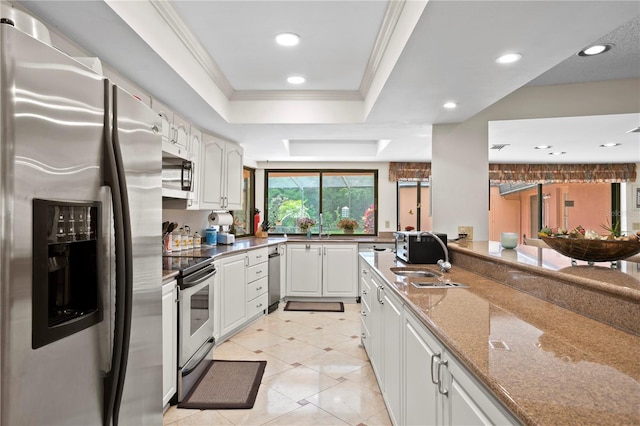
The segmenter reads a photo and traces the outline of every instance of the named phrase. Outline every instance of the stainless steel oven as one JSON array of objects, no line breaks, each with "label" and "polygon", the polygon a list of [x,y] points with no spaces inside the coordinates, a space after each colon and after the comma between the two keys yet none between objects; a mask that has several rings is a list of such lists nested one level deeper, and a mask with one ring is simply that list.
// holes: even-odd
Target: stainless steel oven
[{"label": "stainless steel oven", "polygon": [[178,286],[178,361],[177,369],[178,381],[177,401],[180,402],[197,382],[207,364],[205,360],[212,359],[211,353],[215,344],[215,340],[213,336],[214,328],[214,281],[216,270],[212,259],[195,257],[175,256],[165,258],[165,264],[179,265]]}]

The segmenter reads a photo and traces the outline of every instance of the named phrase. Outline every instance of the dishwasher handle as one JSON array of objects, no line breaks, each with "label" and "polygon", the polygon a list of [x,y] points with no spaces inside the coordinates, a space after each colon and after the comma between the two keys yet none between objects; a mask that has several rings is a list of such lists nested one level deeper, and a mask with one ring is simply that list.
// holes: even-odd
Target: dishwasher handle
[{"label": "dishwasher handle", "polygon": [[268,255],[269,260],[270,259],[272,258],[281,256],[282,255],[278,252],[274,252],[276,253],[272,253]]}]

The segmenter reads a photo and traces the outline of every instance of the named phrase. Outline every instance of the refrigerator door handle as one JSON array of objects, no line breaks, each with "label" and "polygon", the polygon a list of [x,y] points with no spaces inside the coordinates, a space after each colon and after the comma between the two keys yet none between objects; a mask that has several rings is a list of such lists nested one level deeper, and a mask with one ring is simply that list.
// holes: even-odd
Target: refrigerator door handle
[{"label": "refrigerator door handle", "polygon": [[132,294],[132,243],[127,190],[122,158],[117,133],[118,126],[117,117],[117,89],[114,84],[112,97],[113,113],[113,123],[109,122],[110,101],[110,81],[104,79],[105,111],[103,137],[104,161],[103,168],[104,172],[103,179],[105,185],[111,187],[114,220],[116,277],[115,286],[115,323],[113,333],[114,339],[111,363],[111,369],[104,378],[104,413],[103,417],[105,426],[117,425],[128,358],[131,326]]}]

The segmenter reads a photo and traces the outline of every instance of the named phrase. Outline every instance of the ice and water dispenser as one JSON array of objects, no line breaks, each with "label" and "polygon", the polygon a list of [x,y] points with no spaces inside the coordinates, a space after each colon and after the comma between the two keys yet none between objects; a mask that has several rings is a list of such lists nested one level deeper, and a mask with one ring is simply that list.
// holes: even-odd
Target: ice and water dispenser
[{"label": "ice and water dispenser", "polygon": [[100,272],[102,264],[100,233],[101,219],[101,204],[97,202],[80,203],[55,201],[36,199],[33,203],[33,232],[32,321],[33,326],[32,347],[35,349],[75,333],[101,321],[103,316],[100,292]]}]

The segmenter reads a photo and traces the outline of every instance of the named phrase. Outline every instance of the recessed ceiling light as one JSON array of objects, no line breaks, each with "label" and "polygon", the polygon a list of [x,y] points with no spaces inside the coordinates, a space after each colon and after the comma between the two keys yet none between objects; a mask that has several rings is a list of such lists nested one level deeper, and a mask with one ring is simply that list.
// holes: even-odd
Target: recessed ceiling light
[{"label": "recessed ceiling light", "polygon": [[287,78],[287,81],[288,83],[296,85],[303,84],[306,80],[304,77],[300,76],[291,76]]},{"label": "recessed ceiling light", "polygon": [[497,61],[496,62],[500,64],[506,64],[513,63],[519,61],[522,57],[522,55],[518,53],[511,53],[501,56],[495,60]]},{"label": "recessed ceiling light", "polygon": [[600,147],[612,147],[619,146],[622,144],[620,143],[616,143],[613,142],[609,143],[601,144]]},{"label": "recessed ceiling light", "polygon": [[566,154],[566,152],[550,152],[549,155],[561,155]]},{"label": "recessed ceiling light", "polygon": [[275,38],[276,42],[280,45],[289,47],[297,45],[300,41],[300,37],[296,34],[292,33],[280,33],[282,34],[278,34]]},{"label": "recessed ceiling light", "polygon": [[591,46],[583,50],[578,53],[579,56],[592,56],[604,53],[610,50],[613,46],[613,44],[606,43],[604,44],[599,44]]},{"label": "recessed ceiling light", "polygon": [[457,103],[453,102],[447,102],[443,104],[443,107],[447,109],[453,109],[457,107]]},{"label": "recessed ceiling light", "polygon": [[545,145],[539,145],[541,146],[537,146],[533,149],[538,149],[542,150],[545,149],[549,149],[553,146]]}]

